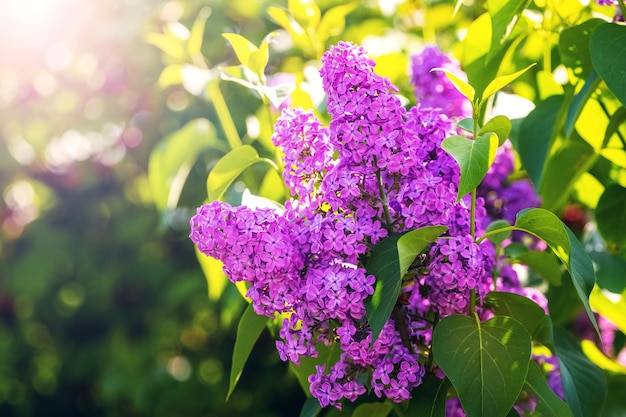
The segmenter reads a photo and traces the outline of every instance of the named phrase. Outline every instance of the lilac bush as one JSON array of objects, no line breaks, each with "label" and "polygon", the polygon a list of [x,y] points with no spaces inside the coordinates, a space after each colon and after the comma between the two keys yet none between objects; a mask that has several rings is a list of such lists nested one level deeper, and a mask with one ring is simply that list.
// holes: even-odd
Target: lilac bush
[{"label": "lilac bush", "polygon": [[[191,221],[190,237],[200,251],[223,262],[225,272],[232,281],[249,283],[247,294],[257,314],[273,317],[278,313],[285,313],[276,346],[281,359],[298,365],[301,357],[317,357],[316,344],[338,344],[342,352],[339,360],[328,368],[320,364],[309,378],[310,390],[322,407],[331,405],[341,409],[343,399],[353,401],[368,391],[396,402],[407,400],[427,372],[434,373],[429,346],[432,336],[433,320],[468,311],[470,295],[475,292],[480,301],[494,286],[495,247],[487,240],[477,244],[470,232],[470,195],[457,202],[459,167],[453,158],[441,148],[441,141],[456,130],[446,112],[426,96],[418,97],[420,105],[406,110],[396,95],[397,88],[373,71],[374,64],[362,47],[342,41],[323,55],[321,73],[331,124],[326,128],[310,110],[284,108],[275,126],[273,141],[283,151],[284,179],[291,196],[282,211],[236,207],[217,201],[201,206]],[[366,270],[367,257],[376,244],[388,236],[432,225],[446,226],[448,231],[419,256],[421,263],[408,271],[401,294],[392,315],[373,344],[364,302],[374,291],[375,277]],[[477,231],[481,232],[493,218],[509,218],[509,211],[538,204],[529,184],[517,185],[506,180],[512,169],[509,148],[504,148],[476,202]],[[431,65],[445,65],[444,55],[429,48],[419,60],[414,60],[415,91],[422,95],[424,84],[447,91],[448,98],[454,96],[449,85],[426,69],[421,78],[417,73]],[[500,280],[504,289],[520,289],[519,281],[509,268],[510,278]],[[467,110],[460,97],[449,110],[455,115],[464,115]],[[520,188],[530,198],[516,199]]]}]

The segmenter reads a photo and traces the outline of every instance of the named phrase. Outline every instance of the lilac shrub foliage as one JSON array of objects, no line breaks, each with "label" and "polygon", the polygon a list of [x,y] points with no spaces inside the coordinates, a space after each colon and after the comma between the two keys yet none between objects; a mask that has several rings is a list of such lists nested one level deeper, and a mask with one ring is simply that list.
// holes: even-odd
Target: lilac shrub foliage
[{"label": "lilac shrub foliage", "polygon": [[[278,313],[286,313],[276,346],[281,359],[298,364],[301,357],[317,356],[316,344],[338,344],[342,352],[339,360],[328,368],[321,364],[309,378],[311,393],[323,407],[331,405],[341,409],[343,399],[352,401],[369,391],[397,402],[407,400],[427,372],[437,374],[429,360],[432,329],[437,320],[453,313],[467,314],[472,290],[481,300],[494,286],[495,248],[486,240],[478,245],[470,234],[470,195],[456,203],[459,169],[453,158],[440,147],[442,140],[456,132],[450,117],[467,115],[467,105],[458,97],[443,102],[455,106],[442,109],[433,97],[455,96],[447,83],[427,67],[444,65],[444,55],[430,47],[413,62],[413,77],[419,105],[406,110],[396,95],[397,88],[373,70],[375,64],[362,47],[342,41],[323,55],[321,72],[331,123],[326,128],[310,110],[284,108],[275,126],[273,141],[284,153],[284,179],[291,195],[282,212],[214,202],[200,207],[191,221],[191,239],[203,253],[221,260],[231,281],[249,283],[248,295],[256,313],[273,317]],[[423,253],[403,279],[403,290],[391,316],[373,345],[364,302],[374,291],[375,278],[365,268],[369,251],[386,236],[431,225],[445,225],[449,230]],[[487,224],[494,219],[510,219],[516,210],[538,204],[537,196],[528,184],[509,183],[507,177],[513,170],[510,147],[503,147],[476,201],[477,234],[482,234]],[[504,268],[499,290],[521,291],[519,280],[511,268]]]}]

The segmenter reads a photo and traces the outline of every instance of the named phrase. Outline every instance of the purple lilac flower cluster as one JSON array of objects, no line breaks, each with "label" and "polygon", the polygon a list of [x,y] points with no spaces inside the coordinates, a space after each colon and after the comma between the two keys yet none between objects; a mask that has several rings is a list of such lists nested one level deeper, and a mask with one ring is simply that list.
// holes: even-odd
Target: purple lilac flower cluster
[{"label": "purple lilac flower cluster", "polygon": [[[321,73],[331,123],[324,127],[311,111],[285,108],[275,126],[273,141],[284,153],[284,179],[292,197],[286,202],[282,213],[266,209],[253,209],[215,202],[200,207],[191,221],[190,237],[202,252],[223,261],[225,272],[233,282],[243,281],[249,284],[248,295],[256,312],[273,318],[278,313],[286,314],[276,344],[280,359],[298,364],[302,356],[317,356],[316,344],[338,344],[342,353],[338,362],[328,367],[321,364],[309,378],[311,394],[324,406],[331,405],[341,408],[342,399],[353,401],[368,390],[397,402],[410,398],[412,389],[419,385],[424,374],[432,328],[425,316],[433,312],[440,317],[455,313],[466,313],[471,290],[481,297],[493,286],[491,275],[494,262],[494,248],[486,241],[478,245],[470,235],[470,196],[456,203],[459,169],[453,158],[441,149],[441,140],[454,133],[454,125],[441,110],[420,106],[405,110],[396,95],[397,88],[373,71],[374,63],[360,46],[341,42],[323,55]],[[364,300],[373,293],[375,278],[365,270],[368,252],[387,235],[416,229],[428,225],[446,225],[449,231],[429,248],[423,268],[411,273],[391,317],[372,346],[372,331],[365,316]],[[483,198],[478,198],[476,210],[478,233],[482,232],[482,218],[487,216]]]},{"label": "purple lilac flower cluster", "polygon": [[467,76],[461,71],[459,62],[443,52],[435,45],[429,45],[424,47],[422,51],[412,56],[411,63],[411,81],[417,101],[421,107],[434,108],[440,108],[446,114],[450,116],[458,116],[462,118],[471,117],[472,109],[470,101],[456,89],[443,72],[439,71],[430,71],[434,68],[443,68],[453,73],[467,82]]}]

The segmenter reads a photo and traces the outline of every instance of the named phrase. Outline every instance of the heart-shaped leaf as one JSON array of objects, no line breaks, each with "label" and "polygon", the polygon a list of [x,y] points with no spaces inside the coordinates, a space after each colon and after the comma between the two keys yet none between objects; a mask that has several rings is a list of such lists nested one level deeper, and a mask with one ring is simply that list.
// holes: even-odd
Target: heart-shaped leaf
[{"label": "heart-shaped leaf", "polygon": [[434,330],[432,346],[435,359],[458,393],[462,406],[468,417],[506,417],[519,395],[526,379],[531,354],[531,339],[523,325],[511,317],[497,316],[483,323],[476,319],[462,315],[452,315],[443,319]]}]

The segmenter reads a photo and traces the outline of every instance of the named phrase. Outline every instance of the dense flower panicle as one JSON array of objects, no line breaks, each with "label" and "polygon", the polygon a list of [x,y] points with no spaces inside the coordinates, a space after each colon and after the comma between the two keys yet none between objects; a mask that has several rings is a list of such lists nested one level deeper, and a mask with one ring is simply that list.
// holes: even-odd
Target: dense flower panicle
[{"label": "dense flower panicle", "polygon": [[458,116],[463,118],[471,116],[472,110],[470,101],[458,91],[442,71],[430,71],[434,68],[441,68],[446,69],[465,81],[468,81],[465,75],[460,69],[460,63],[444,53],[435,45],[428,45],[419,53],[412,56],[411,61],[411,80],[416,98],[421,107],[428,108],[440,108],[446,114],[452,117]]},{"label": "dense flower panicle", "polygon": [[[338,344],[342,353],[336,364],[319,366],[309,378],[311,393],[323,406],[331,405],[340,408],[343,400],[353,401],[370,389],[375,395],[399,402],[408,400],[426,372],[424,346],[431,344],[432,324],[424,318],[431,311],[441,316],[468,312],[468,299],[473,289],[481,299],[493,285],[494,249],[487,240],[478,245],[470,235],[470,195],[457,202],[459,171],[456,161],[440,147],[444,138],[456,133],[452,122],[441,110],[421,104],[406,111],[396,96],[397,88],[373,71],[374,62],[367,57],[364,48],[342,41],[323,55],[321,73],[331,123],[325,128],[311,111],[283,108],[272,139],[283,152],[284,180],[291,194],[281,213],[267,209],[253,209],[215,202],[200,207],[191,221],[191,239],[203,253],[221,260],[230,280],[250,283],[248,294],[257,313],[274,317],[276,313],[286,313],[276,345],[281,360],[299,364],[301,357],[317,357],[316,344]],[[365,313],[365,299],[374,293],[375,278],[364,267],[369,251],[389,234],[404,232],[430,225],[445,225],[449,231],[421,255],[423,263],[408,271],[402,293],[391,317],[372,346],[372,332]],[[510,167],[506,159],[490,175],[490,190],[501,190]],[[481,233],[490,208],[486,195],[476,200],[477,233]],[[500,284],[518,285],[517,277],[513,274]]]}]

